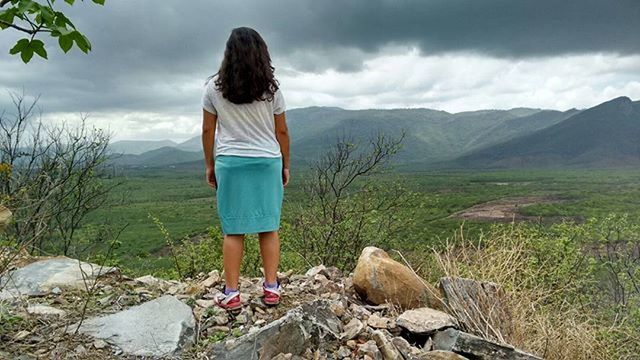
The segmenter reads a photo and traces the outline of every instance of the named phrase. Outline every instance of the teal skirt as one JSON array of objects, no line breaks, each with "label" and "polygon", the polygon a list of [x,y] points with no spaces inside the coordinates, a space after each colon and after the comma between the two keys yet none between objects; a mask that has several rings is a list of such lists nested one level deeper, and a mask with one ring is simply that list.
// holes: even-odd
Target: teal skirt
[{"label": "teal skirt", "polygon": [[284,189],[282,181],[282,158],[233,156],[229,155],[217,155],[215,159],[215,175],[217,183],[217,210],[221,225],[223,234],[249,234],[262,232],[275,231],[279,229]]}]

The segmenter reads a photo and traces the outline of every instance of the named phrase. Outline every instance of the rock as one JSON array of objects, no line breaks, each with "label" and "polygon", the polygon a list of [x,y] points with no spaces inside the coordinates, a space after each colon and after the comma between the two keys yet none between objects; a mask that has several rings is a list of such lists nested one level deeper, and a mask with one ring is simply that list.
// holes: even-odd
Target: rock
[{"label": "rock", "polygon": [[110,294],[97,300],[97,303],[101,305],[101,306],[105,306],[109,304],[113,298],[115,296],[112,294]]},{"label": "rock", "polygon": [[467,333],[451,328],[441,331],[436,332],[433,338],[433,346],[434,350],[442,350],[465,354],[471,354],[473,359],[484,359],[488,360],[493,359],[498,360],[502,359],[507,360],[541,360],[542,358],[527,353],[508,345],[501,344]]},{"label": "rock", "polygon": [[58,287],[54,287],[51,291],[52,294],[57,295],[61,294],[62,292],[62,290]]},{"label": "rock", "polygon": [[292,359],[292,355],[293,356],[291,353],[284,354],[286,353],[281,353],[270,359],[273,360],[287,360]]},{"label": "rock", "polygon": [[226,313],[221,313],[217,315],[216,315],[213,320],[216,325],[226,325],[229,321],[228,317]]},{"label": "rock", "polygon": [[216,306],[216,301],[214,300],[199,299],[195,301],[197,305],[203,308],[208,308]]},{"label": "rock", "polygon": [[104,340],[98,339],[93,342],[93,346],[97,349],[102,349],[108,346],[108,345]]},{"label": "rock", "polygon": [[80,265],[87,276],[88,281],[91,281],[97,277],[109,273],[118,272],[117,268],[111,267],[101,267],[100,265],[83,262],[65,257],[55,257],[34,262],[21,268],[14,270],[7,275],[0,278],[0,299],[4,299],[22,296],[22,295],[33,296],[43,296],[56,287],[67,288],[85,289],[85,283]]},{"label": "rock", "polygon": [[366,318],[371,317],[372,313],[364,307],[356,304],[352,303],[349,308],[353,314],[355,316],[359,318]]},{"label": "rock", "polygon": [[303,355],[308,348],[312,350],[322,348],[333,350],[337,349],[337,341],[342,328],[339,320],[330,310],[330,301],[318,300],[312,302],[305,303],[289,311],[281,318],[268,324],[255,332],[244,335],[238,338],[215,344],[208,355],[218,360],[245,359],[268,359],[280,353],[290,353],[294,355]]},{"label": "rock", "polygon": [[438,350],[434,350],[436,351],[432,351],[422,352],[418,357],[417,355],[416,360],[467,360],[469,359],[454,352]]},{"label": "rock", "polygon": [[221,281],[221,277],[219,272],[216,270],[214,270],[210,272],[208,277],[199,284],[205,288],[209,288],[216,285]]},{"label": "rock", "polygon": [[[474,333],[501,342],[508,342],[513,332],[511,315],[501,290],[496,284],[488,282],[482,282],[470,279],[451,277],[442,277],[439,284],[443,295],[443,300],[446,305],[447,311],[458,319],[461,329],[467,332]],[[478,329],[482,329],[482,333],[477,333]]]},{"label": "rock", "polygon": [[380,317],[380,316],[376,314],[372,314],[367,320],[367,325],[373,328],[380,329],[386,329],[390,328],[392,324],[391,325],[392,320],[388,318],[384,317]]},{"label": "rock", "polygon": [[341,332],[340,338],[343,340],[350,340],[354,338],[361,332],[364,330],[364,326],[362,322],[358,319],[357,318],[353,318],[344,326],[344,330],[342,334]]},{"label": "rock", "polygon": [[50,315],[63,317],[66,315],[66,311],[59,309],[56,308],[51,306],[39,304],[34,304],[36,305],[29,305],[26,309],[28,313],[32,314],[41,315]]},{"label": "rock", "polygon": [[350,358],[352,353],[350,349],[349,348],[344,346],[340,346],[340,347],[336,354],[339,359]]},{"label": "rock", "polygon": [[375,340],[370,340],[360,346],[358,352],[366,358],[367,356],[374,360],[383,360],[383,358],[382,354],[378,348],[376,343]]},{"label": "rock", "polygon": [[407,340],[402,337],[397,336],[392,339],[392,343],[405,359],[416,359],[423,351],[411,345]]},{"label": "rock", "polygon": [[[167,295],[120,312],[109,315],[87,319],[81,325],[80,332],[106,341],[117,346],[128,354],[138,356],[175,356],[194,341],[195,320],[190,307],[173,296]],[[74,332],[77,326],[73,324],[67,332]]]},{"label": "rock", "polygon": [[388,302],[399,306],[403,309],[410,309],[420,307],[442,308],[442,304],[439,298],[438,290],[420,278],[407,267],[389,257],[387,253],[378,248],[370,246],[363,249],[354,272],[353,285],[356,291],[361,298],[376,305]]},{"label": "rock", "polygon": [[227,326],[213,326],[208,329],[212,332],[220,331],[218,332],[229,332],[231,329]]},{"label": "rock", "polygon": [[74,350],[75,354],[78,355],[85,355],[87,353],[87,349],[81,344],[77,346],[76,347]]},{"label": "rock", "polygon": [[146,275],[133,279],[137,282],[152,287],[159,287],[166,284],[170,284],[169,282],[163,279],[160,279],[155,277],[151,275]]},{"label": "rock", "polygon": [[403,360],[403,357],[397,348],[393,344],[391,340],[391,335],[385,330],[377,330],[372,333],[372,338],[376,343],[383,356],[384,360]]},{"label": "rock", "polygon": [[427,335],[439,330],[449,327],[454,327],[458,325],[455,319],[449,315],[441,311],[429,308],[418,308],[403,312],[396,320],[397,325],[405,329],[414,334]]},{"label": "rock", "polygon": [[346,314],[346,310],[344,305],[343,302],[339,301],[333,301],[330,306],[331,307],[331,311],[337,316],[341,318]]},{"label": "rock", "polygon": [[313,278],[317,275],[320,274],[325,275],[327,274],[325,265],[321,265],[323,264],[316,266],[315,266],[309,269],[305,274],[305,276],[309,278]]}]

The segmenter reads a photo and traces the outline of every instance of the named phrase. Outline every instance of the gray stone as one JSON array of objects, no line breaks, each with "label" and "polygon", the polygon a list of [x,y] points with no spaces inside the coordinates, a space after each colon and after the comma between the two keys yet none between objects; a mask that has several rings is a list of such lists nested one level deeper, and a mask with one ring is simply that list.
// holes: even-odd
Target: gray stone
[{"label": "gray stone", "polygon": [[330,311],[330,301],[316,300],[301,305],[289,311],[281,318],[266,325],[255,332],[244,335],[238,338],[215,344],[208,355],[218,360],[247,359],[269,359],[280,353],[290,353],[294,355],[302,355],[308,349],[317,349],[321,347],[332,350],[337,350],[337,342],[341,329],[341,324],[338,318]]},{"label": "gray stone", "polygon": [[425,307],[405,311],[396,320],[397,325],[404,328],[410,332],[416,334],[430,334],[436,331],[444,328],[457,326],[457,323],[455,319],[449,315],[441,311]]},{"label": "gray stone", "polygon": [[393,344],[400,352],[405,359],[416,359],[418,355],[423,352],[421,350],[411,345],[407,340],[402,337],[397,336],[392,339]]},{"label": "gray stone", "polygon": [[32,305],[29,305],[26,309],[28,313],[38,315],[50,315],[63,317],[67,314],[66,313],[65,311],[51,306],[40,304],[36,304]]},{"label": "gray stone", "polygon": [[376,340],[370,340],[365,343],[359,347],[358,353],[362,355],[366,358],[367,356],[374,360],[383,360],[383,357],[375,341]]},{"label": "gray stone", "polygon": [[[195,320],[190,307],[172,296],[167,295],[117,313],[100,317],[96,317],[85,320],[80,327],[80,332],[105,341],[118,347],[128,354],[138,356],[173,356],[179,354],[183,349],[194,341]],[[74,332],[78,325],[72,325],[67,332]]]},{"label": "gray stone", "polygon": [[340,337],[343,340],[350,340],[354,338],[364,329],[364,325],[359,319],[355,318],[353,318],[344,326],[344,330]]},{"label": "gray stone", "polygon": [[380,329],[387,329],[391,327],[392,327],[391,319],[384,317],[382,317],[376,314],[372,314],[367,320],[367,325],[373,328]]},{"label": "gray stone", "polygon": [[104,340],[98,339],[93,342],[93,346],[97,349],[102,349],[108,346],[108,345]]},{"label": "gray stone", "polygon": [[336,354],[339,359],[350,358],[352,353],[350,349],[348,347],[344,346],[340,346],[340,347],[337,353]]},{"label": "gray stone", "polygon": [[117,268],[111,267],[101,267],[100,265],[83,262],[65,257],[56,257],[35,262],[13,271],[6,275],[0,277],[0,288],[4,288],[0,293],[0,299],[6,299],[25,295],[30,296],[40,296],[46,294],[56,287],[67,288],[85,289],[85,281],[83,275],[83,270],[89,282],[101,275],[117,271]]},{"label": "gray stone", "polygon": [[327,273],[325,265],[320,265],[316,266],[309,269],[305,274],[305,276],[309,278],[313,278],[318,274],[323,274],[323,275],[327,274]]},{"label": "gray stone", "polygon": [[391,335],[385,330],[377,330],[372,332],[372,337],[374,341],[375,341],[385,360],[403,360],[403,357],[400,352],[391,341]]},{"label": "gray stone", "polygon": [[542,358],[536,356],[517,349],[509,345],[501,344],[470,334],[451,328],[441,331],[436,332],[433,338],[433,346],[434,350],[439,350],[452,351],[464,355],[471,354],[468,357],[475,359],[488,360],[492,359],[499,360],[541,360]]},{"label": "gray stone", "polygon": [[440,281],[440,285],[447,311],[458,319],[461,330],[479,335],[486,338],[500,342],[509,342],[513,332],[512,316],[503,292],[497,284],[489,282],[481,282],[476,280],[456,277],[442,277]]},{"label": "gray stone", "polygon": [[424,352],[415,358],[415,360],[467,360],[469,359],[454,352],[439,350],[431,351]]}]

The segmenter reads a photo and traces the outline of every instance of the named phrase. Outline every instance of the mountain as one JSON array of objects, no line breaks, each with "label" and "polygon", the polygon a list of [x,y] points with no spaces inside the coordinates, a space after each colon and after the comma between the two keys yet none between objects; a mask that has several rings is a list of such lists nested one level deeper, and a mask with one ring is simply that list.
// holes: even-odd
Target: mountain
[{"label": "mountain", "polygon": [[195,161],[199,160],[203,161],[203,156],[201,152],[193,152],[185,151],[172,147],[164,147],[152,150],[138,155],[132,154],[114,155],[111,159],[111,163],[117,165],[133,167],[161,167]]},{"label": "mountain", "polygon": [[572,115],[573,111],[565,112],[535,109],[487,110],[464,112],[452,114],[447,112],[428,109],[356,110],[346,110],[335,108],[310,108],[292,110],[288,115],[288,121],[292,142],[292,161],[306,162],[315,159],[341,136],[353,137],[355,141],[363,142],[380,132],[392,137],[397,137],[404,132],[403,148],[398,153],[396,159],[399,163],[430,163],[453,159],[468,151],[495,144],[518,135],[527,134],[558,123]]},{"label": "mountain", "polygon": [[[572,109],[565,111],[523,108],[504,110],[483,110],[454,113],[429,109],[349,110],[332,107],[314,107],[289,110],[287,114],[292,143],[292,163],[296,166],[308,164],[325,152],[341,137],[366,145],[367,140],[381,133],[389,137],[405,136],[402,148],[394,160],[404,168],[424,169],[433,167],[474,168],[573,166],[615,166],[636,164],[640,155],[640,104],[622,96],[586,110]],[[201,140],[199,135],[182,143],[158,148],[138,154],[128,154],[112,159],[114,163],[126,166],[198,166],[202,160]]]},{"label": "mountain", "polygon": [[465,167],[490,167],[494,168],[509,167],[590,166],[619,166],[640,165],[640,102],[634,102],[627,97],[619,97],[575,114],[565,120],[532,133],[516,137],[501,143],[470,152],[453,161],[451,165]]},{"label": "mountain", "polygon": [[[292,162],[299,164],[307,164],[317,158],[341,137],[346,137],[354,141],[366,144],[367,140],[375,136],[380,132],[391,137],[398,137],[404,133],[403,147],[395,157],[400,164],[419,163],[423,164],[452,159],[468,151],[500,142],[518,135],[527,134],[562,121],[576,111],[563,112],[550,110],[519,108],[508,110],[489,110],[471,111],[452,114],[447,112],[429,109],[352,110],[333,107],[310,107],[299,109],[293,109],[287,112],[288,125],[292,141]],[[179,144],[175,144],[173,148],[182,152],[194,152],[193,157],[200,159],[201,139],[199,135]],[[145,156],[129,157],[118,163],[139,166],[148,166],[148,160]],[[165,149],[165,165],[176,164],[170,161],[188,156],[182,155],[168,156],[170,150]]]},{"label": "mountain", "polygon": [[119,154],[141,154],[145,152],[158,149],[164,147],[172,147],[178,145],[178,144],[170,140],[122,140],[124,141],[119,141],[109,144],[109,148],[112,153]]}]

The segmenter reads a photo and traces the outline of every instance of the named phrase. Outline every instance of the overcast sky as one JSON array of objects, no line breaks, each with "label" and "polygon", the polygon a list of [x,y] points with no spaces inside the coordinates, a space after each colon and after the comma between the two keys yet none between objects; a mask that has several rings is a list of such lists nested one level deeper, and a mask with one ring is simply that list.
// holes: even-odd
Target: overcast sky
[{"label": "overcast sky", "polygon": [[198,134],[201,124],[201,92],[205,78],[218,70],[226,39],[232,28],[245,25],[257,29],[267,41],[288,108],[312,106],[338,106],[346,109],[424,107],[455,112],[476,109],[526,107],[559,109],[586,108],[621,95],[640,100],[640,0],[245,0],[241,1],[183,0],[107,0],[104,7],[80,1],[72,8],[62,1],[56,3],[92,41],[93,50],[88,56],[75,49],[64,55],[53,40],[46,40],[49,60],[36,58],[26,65],[7,51],[21,35],[13,31],[0,31],[0,107],[10,110],[7,91],[19,91],[41,96],[40,105],[47,121],[78,121],[80,113],[89,113],[93,124],[111,129],[117,139],[185,139]]}]

